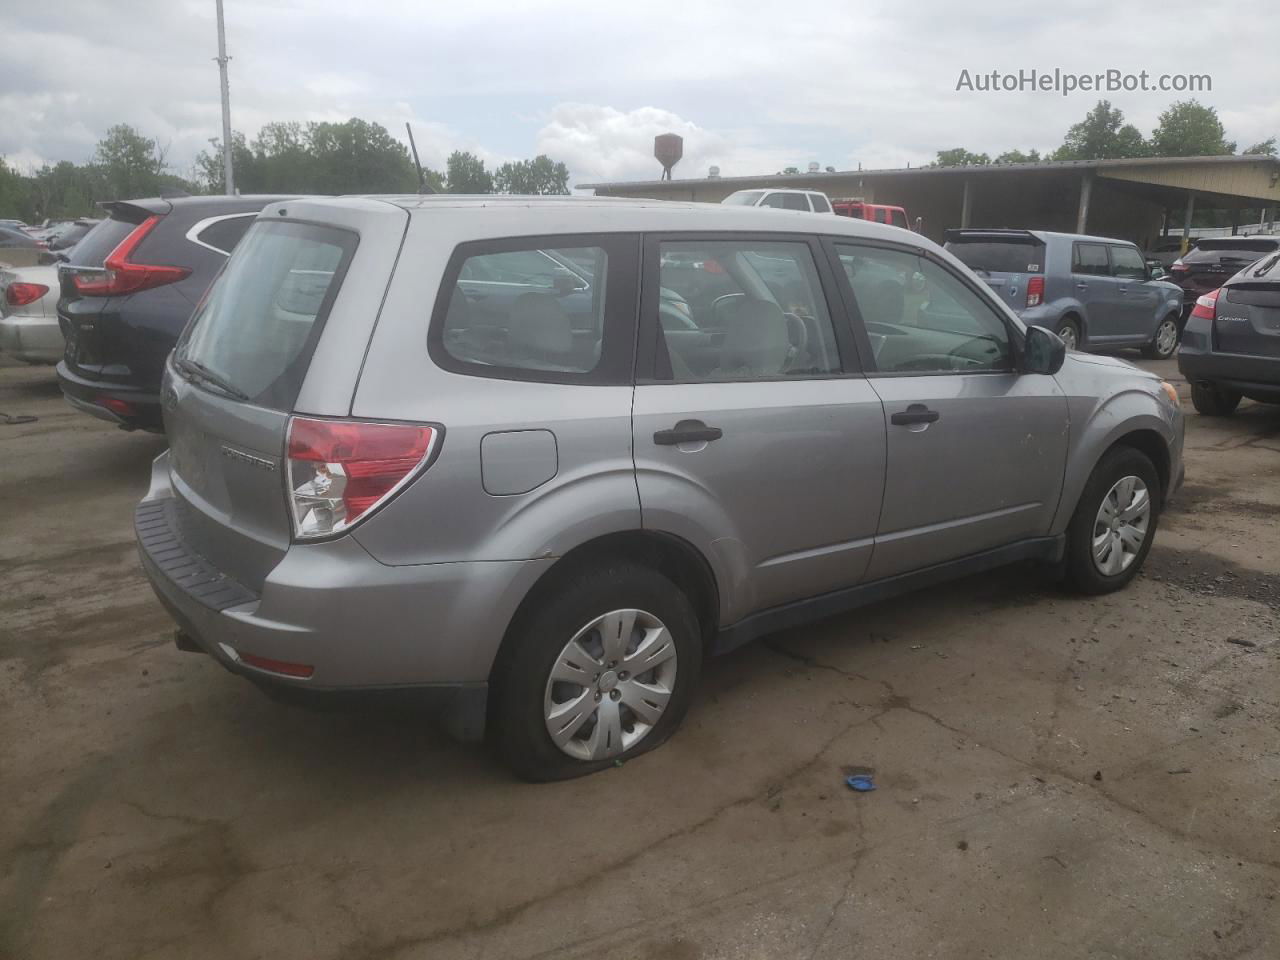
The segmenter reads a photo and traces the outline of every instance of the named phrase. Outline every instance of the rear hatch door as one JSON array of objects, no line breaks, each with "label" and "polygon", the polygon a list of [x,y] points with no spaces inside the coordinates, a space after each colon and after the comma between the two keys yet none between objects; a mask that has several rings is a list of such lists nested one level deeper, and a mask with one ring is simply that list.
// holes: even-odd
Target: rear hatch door
[{"label": "rear hatch door", "polygon": [[295,201],[268,207],[245,235],[201,303],[167,365],[161,400],[171,448],[170,477],[177,498],[176,511],[182,539],[223,573],[256,592],[290,545],[293,528],[286,497],[285,448],[291,413],[348,416],[359,368],[403,233],[404,211],[381,202],[378,206],[399,215],[388,230],[376,221],[361,230],[360,217],[340,217],[313,204]]},{"label": "rear hatch door", "polygon": [[1019,312],[1027,306],[1027,285],[1032,277],[1044,275],[1045,244],[1037,237],[1028,231],[999,231],[947,230],[945,248],[972,270],[1011,308]]},{"label": "rear hatch door", "polygon": [[1250,269],[1224,287],[1218,301],[1214,326],[1215,346],[1219,352],[1280,359],[1280,255],[1276,255]]}]

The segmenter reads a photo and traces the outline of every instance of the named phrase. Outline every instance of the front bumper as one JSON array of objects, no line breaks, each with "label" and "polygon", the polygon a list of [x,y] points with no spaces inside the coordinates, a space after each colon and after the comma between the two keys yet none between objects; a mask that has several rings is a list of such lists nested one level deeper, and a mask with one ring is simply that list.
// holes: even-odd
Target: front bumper
[{"label": "front bumper", "polygon": [[53,364],[58,362],[64,351],[64,341],[56,319],[15,313],[0,318],[0,351],[20,361],[30,363]]},{"label": "front bumper", "polygon": [[[95,380],[71,371],[64,360],[57,363],[56,371],[62,392],[70,404],[80,411],[131,429],[138,428],[154,431],[163,431],[163,421],[158,393],[138,387],[105,380]],[[104,406],[104,400],[110,402],[111,406]]]},{"label": "front bumper", "polygon": [[[351,538],[290,546],[257,593],[218,570],[184,541],[180,504],[168,478],[168,453],[156,459],[151,490],[135,511],[135,526],[143,567],[159,599],[189,639],[229,670],[255,679],[323,691],[417,687],[483,691],[503,636],[521,600],[553,560],[445,563],[391,567],[375,560]],[[293,677],[250,665],[244,655],[312,667],[308,678]]]}]

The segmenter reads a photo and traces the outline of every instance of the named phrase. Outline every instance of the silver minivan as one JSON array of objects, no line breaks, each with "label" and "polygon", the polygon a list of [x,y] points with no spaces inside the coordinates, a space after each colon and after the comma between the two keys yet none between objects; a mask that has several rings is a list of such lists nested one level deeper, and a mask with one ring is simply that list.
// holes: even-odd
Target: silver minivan
[{"label": "silver minivan", "polygon": [[294,200],[265,207],[200,305],[167,364],[161,397],[171,449],[159,457],[135,520],[143,563],[160,599],[179,623],[178,642],[267,687],[323,691],[406,687],[440,698],[457,733],[487,733],[512,768],[532,780],[574,776],[633,756],[665,741],[687,711],[705,654],[726,651],[758,636],[961,575],[1025,560],[1059,565],[1076,588],[1101,594],[1133,579],[1151,546],[1162,505],[1182,481],[1183,419],[1174,388],[1118,359],[1070,354],[1049,330],[1026,326],[956,259],[922,237],[872,223],[721,206],[603,199],[411,197]]}]

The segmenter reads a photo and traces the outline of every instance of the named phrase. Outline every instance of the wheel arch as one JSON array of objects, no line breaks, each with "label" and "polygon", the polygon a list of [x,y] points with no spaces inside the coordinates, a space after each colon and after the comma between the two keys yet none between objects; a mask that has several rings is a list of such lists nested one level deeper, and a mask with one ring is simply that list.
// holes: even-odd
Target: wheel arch
[{"label": "wheel arch", "polygon": [[497,675],[501,663],[511,648],[510,641],[524,621],[545,597],[581,569],[617,559],[627,560],[648,566],[671,579],[688,596],[698,618],[704,648],[708,648],[719,626],[720,596],[718,583],[711,565],[698,549],[686,540],[669,533],[639,529],[608,533],[589,540],[568,551],[538,578],[517,607],[505,632],[491,671],[491,678]]}]

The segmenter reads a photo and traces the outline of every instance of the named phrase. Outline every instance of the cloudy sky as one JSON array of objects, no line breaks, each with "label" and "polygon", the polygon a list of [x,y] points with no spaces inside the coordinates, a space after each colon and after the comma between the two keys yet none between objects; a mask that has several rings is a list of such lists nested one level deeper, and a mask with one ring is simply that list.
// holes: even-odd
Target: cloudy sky
[{"label": "cloudy sky", "polygon": [[[1207,73],[1213,90],[1198,97],[1217,108],[1230,136],[1244,146],[1280,133],[1280,73],[1273,63],[1280,4],[1248,4],[1247,23],[1234,15],[1206,14],[1202,0],[1168,0],[1159,7],[1092,0],[1063,4],[970,0],[754,2],[750,0],[675,0],[666,3],[548,0],[226,0],[234,127],[251,135],[270,120],[340,120],[355,116],[381,122],[402,140],[405,120],[413,122],[424,162],[438,168],[452,149],[469,149],[493,163],[543,152],[569,164],[573,182],[656,177],[651,137],[670,130],[685,136],[685,156],[676,177],[704,176],[712,163],[726,175],[772,172],[812,161],[841,168],[915,165],[932,159],[935,150],[957,146],[994,154],[1011,148],[1051,150],[1100,94],[956,92],[960,72],[1020,71]],[[214,0],[9,0],[0,4],[0,154],[22,169],[61,159],[84,161],[108,125],[127,121],[165,146],[174,171],[188,174],[195,154],[220,132]],[[1105,95],[1147,134],[1176,93],[1123,91]]]}]

